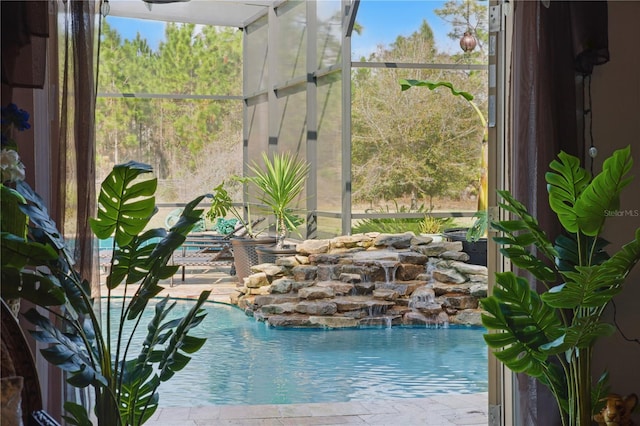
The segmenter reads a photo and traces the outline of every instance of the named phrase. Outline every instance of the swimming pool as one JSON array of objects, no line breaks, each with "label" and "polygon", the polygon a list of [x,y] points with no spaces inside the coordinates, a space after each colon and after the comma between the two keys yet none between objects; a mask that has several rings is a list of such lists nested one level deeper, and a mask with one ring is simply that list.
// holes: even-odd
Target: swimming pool
[{"label": "swimming pool", "polygon": [[[206,319],[192,334],[209,338],[200,351],[194,354],[188,366],[160,386],[160,407],[182,407],[229,404],[285,404],[319,402],[339,402],[363,400],[401,398],[415,398],[447,393],[472,393],[488,391],[487,350],[482,337],[483,328],[412,328],[404,327],[330,330],[288,329],[275,329],[249,318],[237,308],[217,303],[208,303],[204,305],[208,313]],[[191,304],[179,302],[174,311],[185,314]]]}]

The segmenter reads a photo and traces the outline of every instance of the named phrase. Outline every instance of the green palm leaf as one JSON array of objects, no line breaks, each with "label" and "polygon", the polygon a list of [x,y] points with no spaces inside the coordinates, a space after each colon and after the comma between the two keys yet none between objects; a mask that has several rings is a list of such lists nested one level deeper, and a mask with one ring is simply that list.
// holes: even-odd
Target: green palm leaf
[{"label": "green palm leaf", "polygon": [[497,243],[507,247],[500,248],[500,252],[517,266],[530,272],[537,278],[545,282],[553,282],[556,277],[554,270],[533,254],[527,247],[534,244],[538,252],[544,254],[551,262],[557,257],[557,252],[535,218],[529,214],[525,206],[514,198],[508,191],[497,191],[504,200],[500,205],[503,209],[514,214],[517,220],[493,222],[492,227],[502,232],[504,236],[493,238]]},{"label": "green palm leaf", "polygon": [[25,182],[21,181],[16,184],[16,189],[24,198],[28,203],[25,205],[20,205],[20,209],[27,215],[32,223],[31,231],[37,230],[40,234],[44,234],[44,238],[38,238],[37,240],[42,243],[49,242],[59,250],[63,250],[66,245],[63,237],[57,228],[55,221],[51,217],[48,212],[46,205],[40,196]]},{"label": "green palm leaf", "polygon": [[[114,253],[115,260],[106,281],[107,286],[112,289],[116,287],[126,279],[127,284],[137,283],[145,277],[149,272],[151,267],[154,262],[153,252],[156,248],[157,244],[157,239],[166,237],[167,231],[158,227],[157,229],[152,229],[133,239],[129,245],[122,248],[117,248]],[[159,269],[161,279],[167,278],[173,275],[177,270],[178,266],[167,266]]]},{"label": "green palm leaf", "polygon": [[84,406],[79,404],[68,401],[64,403],[64,409],[69,415],[62,416],[66,423],[70,425],[81,426],[93,426],[90,420],[87,412]]},{"label": "green palm leaf", "polygon": [[204,196],[200,196],[188,203],[183,210],[178,221],[160,241],[154,246],[153,250],[147,259],[149,263],[144,266],[146,273],[138,290],[130,302],[129,309],[128,319],[136,318],[146,307],[150,299],[158,294],[164,288],[158,285],[159,281],[172,275],[178,268],[174,266],[167,266],[167,262],[175,250],[179,248],[184,242],[187,235],[201,218],[203,210],[196,208]]},{"label": "green palm leaf", "polygon": [[168,295],[155,305],[153,318],[149,322],[147,328],[147,335],[142,346],[141,352],[137,358],[137,366],[140,367],[151,362],[151,354],[157,345],[164,344],[171,335],[173,330],[178,324],[173,322],[166,323],[162,323],[171,310],[176,306],[176,301],[166,307],[170,297]]},{"label": "green palm leaf", "polygon": [[603,169],[584,190],[576,202],[575,209],[577,213],[577,223],[582,233],[593,237],[599,234],[609,212],[617,210],[620,205],[620,191],[631,182],[632,177],[625,177],[631,169],[633,164],[629,145],[625,148],[615,151],[612,156],[606,159],[603,164]]},{"label": "green palm leaf", "polygon": [[569,354],[576,350],[574,348],[583,349],[587,349],[593,346],[596,340],[601,337],[610,335],[615,332],[615,327],[609,324],[599,322],[598,319],[592,316],[576,318],[571,326],[566,329],[564,334],[554,341],[540,347],[550,354],[557,354],[564,353]]},{"label": "green palm leaf", "polygon": [[468,101],[472,101],[475,97],[471,94],[463,91],[459,91],[455,89],[452,83],[444,81],[438,82],[434,82],[426,80],[402,79],[399,81],[402,92],[409,89],[412,87],[426,87],[430,90],[433,90],[439,87],[445,87],[449,89],[453,95],[457,96],[461,96]]},{"label": "green palm leaf", "polygon": [[58,253],[51,245],[28,241],[21,237],[7,232],[1,232],[2,241],[0,259],[2,266],[0,279],[2,283],[1,294],[4,299],[22,298],[42,306],[63,305],[66,299],[58,280],[53,276],[38,271],[22,269],[28,265],[48,265],[58,258]]},{"label": "green palm leaf", "polygon": [[3,299],[9,299],[22,298],[41,306],[55,306],[64,304],[66,300],[64,292],[60,286],[58,280],[53,276],[45,275],[37,272],[25,271],[15,268],[3,266],[0,276],[0,281],[2,282],[1,293]]},{"label": "green palm leaf", "polygon": [[576,212],[575,205],[579,197],[590,182],[591,178],[588,172],[580,166],[580,161],[578,158],[561,151],[558,156],[558,160],[553,160],[550,164],[550,168],[556,172],[548,172],[544,175],[548,185],[549,203],[551,208],[557,215],[563,227],[572,233],[578,232],[578,217]]},{"label": "green palm leaf", "polygon": [[608,274],[601,266],[585,267],[577,266],[575,272],[569,271],[563,272],[563,276],[568,280],[564,283],[553,287],[546,293],[542,295],[544,301],[551,306],[559,308],[575,309],[579,307],[596,307],[604,305],[614,296],[620,292],[620,288],[611,286],[610,279],[615,278]]},{"label": "green palm leaf", "polygon": [[488,137],[487,130],[487,121],[479,107],[473,102],[474,96],[468,92],[457,90],[451,82],[443,81],[439,81],[435,82],[426,80],[404,79],[399,80],[401,91],[409,90],[412,87],[427,87],[428,89],[433,91],[439,87],[445,87],[449,89],[454,96],[459,96],[465,99],[474,110],[481,122],[483,130],[485,129],[483,140],[485,143]]},{"label": "green palm leaf", "polygon": [[3,267],[14,267],[19,269],[29,265],[37,265],[49,262],[58,258],[58,254],[52,246],[38,242],[28,241],[23,238],[13,234],[2,232],[1,237],[2,241],[0,261]]},{"label": "green palm leaf", "polygon": [[262,191],[259,200],[271,208],[278,221],[282,219],[287,229],[295,229],[296,218],[289,209],[289,205],[302,193],[309,170],[309,164],[299,160],[290,153],[275,154],[271,161],[265,152],[263,154],[264,170],[254,163],[248,168],[255,174],[250,180]]},{"label": "green palm leaf", "polygon": [[[169,231],[170,234],[178,234],[186,236],[193,228],[197,222],[201,220],[204,209],[197,209],[199,203],[206,197],[203,195],[197,197],[186,204],[177,222]],[[160,242],[158,249],[162,250]]]},{"label": "green palm leaf", "polygon": [[134,237],[144,229],[155,211],[155,199],[154,195],[157,184],[157,178],[143,180],[137,179],[142,175],[152,173],[151,167],[145,164],[134,162],[114,166],[112,171],[103,182],[98,200],[98,207],[97,218],[91,218],[90,225],[95,235],[100,239],[106,239],[113,235],[116,243],[119,247],[127,246]]},{"label": "green palm leaf", "polygon": [[578,245],[575,234],[566,235],[560,234],[555,241],[554,247],[557,253],[556,266],[559,271],[569,271],[574,270],[577,265],[597,265],[602,263],[608,259],[609,255],[604,249],[610,242],[600,237],[595,238],[580,235],[580,245]]},{"label": "green palm leaf", "polygon": [[79,282],[67,275],[63,276],[58,275],[60,286],[63,288],[67,299],[65,306],[68,314],[73,320],[77,320],[80,314],[88,314],[93,308],[93,300],[90,296],[91,292],[90,283],[86,280],[82,280]]},{"label": "green palm leaf", "polygon": [[157,389],[160,383],[158,376],[153,373],[153,367],[149,365],[140,366],[136,360],[132,360],[125,363],[123,370],[123,378],[119,401],[119,408],[123,424],[134,425],[140,425],[147,421],[155,412],[158,408],[159,396]]},{"label": "green palm leaf", "polygon": [[482,314],[482,324],[490,330],[500,331],[500,333],[492,333],[484,335],[485,340],[490,347],[495,349],[494,354],[510,369],[517,372],[524,372],[535,377],[540,377],[549,374],[549,365],[548,354],[540,349],[541,346],[558,338],[561,333],[561,323],[553,310],[542,301],[536,292],[530,289],[526,280],[510,272],[496,274],[496,285],[493,296],[484,299],[480,302],[486,313]]},{"label": "green palm leaf", "polygon": [[232,211],[232,205],[233,201],[228,192],[224,187],[225,183],[224,181],[214,188],[212,196],[212,200],[210,208],[206,215],[211,221],[215,220],[219,218],[224,218],[231,209]]},{"label": "green palm leaf", "polygon": [[561,274],[567,279],[566,283],[555,287],[542,295],[543,300],[553,307],[574,309],[579,307],[594,308],[605,306],[622,288],[622,284],[630,271],[640,259],[640,227],[636,232],[635,239],[625,245],[613,256],[601,264],[587,267],[577,266],[575,271],[565,271]]},{"label": "green palm leaf", "polygon": [[43,316],[34,309],[31,309],[25,313],[25,317],[33,324],[40,328],[40,330],[30,332],[36,340],[45,343],[52,344],[49,347],[41,350],[42,355],[48,361],[62,369],[71,373],[67,382],[76,387],[85,387],[91,385],[98,386],[102,385],[107,387],[107,381],[93,366],[87,352],[86,348],[77,337],[71,334],[67,335],[58,330],[48,318]]},{"label": "green palm leaf", "polygon": [[28,223],[26,215],[20,210],[20,206],[27,202],[21,194],[15,190],[0,183],[0,230],[13,234],[19,237],[25,238]]},{"label": "green palm leaf", "polygon": [[609,379],[609,374],[606,370],[600,377],[592,391],[591,405],[594,413],[599,413],[605,405],[604,399],[607,395],[611,393],[610,387],[608,383]]},{"label": "green palm leaf", "polygon": [[207,339],[193,337],[188,334],[190,330],[200,324],[207,314],[202,312],[201,306],[208,298],[210,291],[201,292],[199,299],[192,307],[186,316],[181,319],[167,346],[164,350],[159,364],[160,372],[159,376],[161,381],[169,380],[175,373],[183,368],[190,361],[189,357],[180,352],[192,353],[197,352]]}]

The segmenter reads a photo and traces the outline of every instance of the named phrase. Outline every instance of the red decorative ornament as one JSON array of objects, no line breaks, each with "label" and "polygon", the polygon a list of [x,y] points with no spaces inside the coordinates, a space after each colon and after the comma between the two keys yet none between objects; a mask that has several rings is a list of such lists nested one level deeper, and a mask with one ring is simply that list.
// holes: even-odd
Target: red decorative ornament
[{"label": "red decorative ornament", "polygon": [[470,52],[474,50],[477,44],[476,38],[474,37],[470,31],[466,31],[460,41],[460,45],[461,49],[465,52]]}]

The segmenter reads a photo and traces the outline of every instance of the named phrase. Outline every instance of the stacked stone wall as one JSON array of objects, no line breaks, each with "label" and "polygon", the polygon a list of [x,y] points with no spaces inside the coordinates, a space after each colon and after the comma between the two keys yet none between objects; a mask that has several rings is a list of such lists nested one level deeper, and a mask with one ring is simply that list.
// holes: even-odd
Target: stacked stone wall
[{"label": "stacked stone wall", "polygon": [[267,263],[252,267],[253,274],[245,279],[232,301],[253,317],[277,327],[340,327],[456,324],[481,325],[478,301],[487,295],[487,267],[465,263],[470,257],[462,251],[462,242],[435,242],[429,237],[417,236],[409,232],[402,234],[387,234],[371,233],[320,240],[307,240],[297,245],[295,255],[277,259],[275,264]]}]

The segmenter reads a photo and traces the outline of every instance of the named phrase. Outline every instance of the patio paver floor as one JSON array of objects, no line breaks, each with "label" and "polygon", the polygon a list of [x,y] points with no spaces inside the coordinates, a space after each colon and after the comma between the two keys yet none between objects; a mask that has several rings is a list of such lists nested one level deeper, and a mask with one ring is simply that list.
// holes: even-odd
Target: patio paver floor
[{"label": "patio paver floor", "polygon": [[426,398],[373,401],[365,401],[279,405],[208,406],[187,408],[160,408],[146,424],[156,426],[224,426],[228,425],[293,426],[345,425],[434,426],[487,425],[488,420],[487,409],[487,393],[471,394],[440,395]]}]

